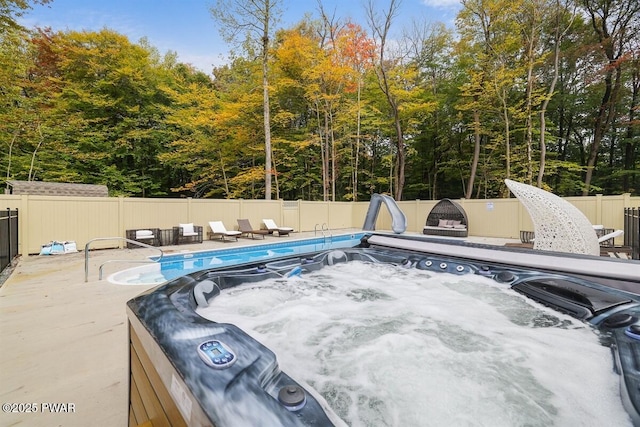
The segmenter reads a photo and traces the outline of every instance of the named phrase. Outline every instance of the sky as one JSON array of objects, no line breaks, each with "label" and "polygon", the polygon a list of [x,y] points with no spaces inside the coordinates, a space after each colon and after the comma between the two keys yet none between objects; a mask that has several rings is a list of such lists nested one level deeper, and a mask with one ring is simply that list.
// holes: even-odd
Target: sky
[{"label": "sky", "polygon": [[[27,28],[40,27],[50,27],[55,31],[97,31],[107,28],[127,36],[134,44],[144,37],[163,54],[169,51],[177,52],[179,62],[192,64],[198,69],[210,74],[213,67],[225,64],[230,46],[223,41],[219,33],[219,29],[209,11],[215,0],[54,0],[46,6],[36,5],[18,21]],[[399,33],[403,26],[407,27],[414,22],[442,22],[452,27],[455,16],[460,7],[460,0],[402,0],[398,17],[394,21],[391,31]],[[350,19],[368,31],[365,9],[366,0],[320,0],[327,14],[335,13],[335,17],[343,21]],[[278,28],[288,28],[303,19],[306,14],[318,17],[318,0],[282,0],[284,12]],[[373,0],[382,12],[387,10],[389,0]]]}]

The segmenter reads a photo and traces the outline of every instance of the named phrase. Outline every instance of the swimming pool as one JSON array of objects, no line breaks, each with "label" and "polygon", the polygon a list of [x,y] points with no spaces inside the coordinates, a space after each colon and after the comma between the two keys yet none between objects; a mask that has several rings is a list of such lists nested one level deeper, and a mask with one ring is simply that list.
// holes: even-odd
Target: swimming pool
[{"label": "swimming pool", "polygon": [[[191,273],[204,269],[230,266],[254,261],[269,260],[280,257],[316,252],[321,250],[351,247],[358,245],[365,233],[361,232],[306,239],[290,240],[274,243],[270,243],[239,247],[164,255],[158,264],[149,264],[121,271],[109,276],[108,281],[115,284],[130,285],[145,285],[164,282]],[[158,257],[149,258],[157,261]]]},{"label": "swimming pool", "polygon": [[[176,416],[188,424],[229,426],[244,425],[321,426],[342,425],[380,425],[365,410],[379,413],[387,425],[404,425],[393,420],[425,420],[420,425],[464,424],[505,425],[584,425],[596,414],[606,414],[598,425],[640,425],[640,374],[635,366],[640,349],[640,263],[554,253],[542,254],[492,247],[375,235],[365,237],[360,248],[329,250],[302,256],[280,257],[270,262],[210,269],[183,276],[128,302],[128,313],[135,351],[152,359],[157,389],[166,388],[177,406]],[[379,375],[383,385],[374,385],[364,394],[359,384]],[[143,382],[145,373],[132,362],[132,378]],[[387,395],[387,380],[408,393]],[[298,353],[304,345],[311,345],[307,361]],[[587,351],[596,357],[595,365],[584,364]],[[515,341],[497,344],[508,331]],[[426,399],[416,387],[428,382]],[[258,323],[239,325],[257,315],[262,318]],[[227,312],[227,305],[237,305],[238,315]],[[347,299],[348,306],[334,299],[335,294]],[[354,356],[345,351],[363,344]],[[343,268],[352,263],[357,267],[352,273]],[[599,406],[605,401],[610,405],[605,413]],[[543,363],[535,367],[529,364],[534,358]],[[261,335],[252,338],[245,328]],[[365,308],[359,315],[352,305]],[[572,353],[559,353],[563,345]],[[561,387],[552,392],[548,384]],[[346,365],[337,363],[346,356]],[[386,304],[397,300],[400,306]]]}]

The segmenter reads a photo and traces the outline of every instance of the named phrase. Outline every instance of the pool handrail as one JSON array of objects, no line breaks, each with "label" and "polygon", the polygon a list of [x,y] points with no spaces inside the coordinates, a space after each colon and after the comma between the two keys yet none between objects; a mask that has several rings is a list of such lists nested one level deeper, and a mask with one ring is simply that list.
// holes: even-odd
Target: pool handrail
[{"label": "pool handrail", "polygon": [[160,262],[164,255],[164,251],[157,247],[153,246],[137,241],[121,237],[103,237],[99,238],[95,238],[88,241],[85,246],[85,267],[84,265],[85,273],[85,283],[88,282],[89,264],[89,248],[92,243],[96,241],[115,240],[119,240],[139,246],[158,250],[160,253],[160,257],[155,260],[109,260],[100,265],[99,270],[99,280],[102,280],[102,273],[104,265],[110,262],[120,262],[143,263],[153,263]]},{"label": "pool handrail", "polygon": [[332,233],[330,229],[326,223],[321,224],[323,225],[317,224],[315,224],[314,229],[314,236],[317,236],[318,226],[322,227],[320,228],[323,238],[323,244],[326,244],[326,237],[327,237],[325,232],[328,232],[330,237],[329,241],[331,244],[333,240],[333,236]]}]

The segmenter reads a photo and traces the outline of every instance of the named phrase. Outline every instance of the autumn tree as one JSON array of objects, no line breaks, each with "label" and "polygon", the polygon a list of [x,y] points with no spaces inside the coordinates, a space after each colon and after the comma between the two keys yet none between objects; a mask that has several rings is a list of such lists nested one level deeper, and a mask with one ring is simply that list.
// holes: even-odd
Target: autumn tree
[{"label": "autumn tree", "polygon": [[355,103],[356,127],[355,136],[349,140],[355,139],[351,157],[352,161],[351,167],[352,195],[351,200],[358,201],[359,173],[359,161],[361,149],[362,129],[362,88],[365,81],[365,76],[371,69],[375,52],[375,44],[361,27],[351,22],[347,22],[339,34],[336,41],[337,49],[340,53],[343,63],[350,68],[350,73],[346,74],[349,81],[345,88],[346,93],[355,91],[356,97]]},{"label": "autumn tree", "polygon": [[[225,64],[213,70],[214,78],[178,61],[175,52],[161,54],[144,40],[134,43],[115,31],[84,32],[35,29],[30,32],[5,23],[0,36],[0,162],[2,180],[23,179],[107,184],[114,195],[270,198],[321,200],[364,200],[373,192],[388,192],[397,198],[488,197],[505,196],[504,177],[529,181],[560,195],[580,195],[585,188],[607,194],[638,191],[638,97],[640,85],[638,53],[638,2],[630,0],[463,0],[457,19],[458,34],[444,25],[415,22],[391,34],[401,2],[393,0],[381,9],[368,5],[370,35],[356,23],[325,14],[321,3],[315,19],[310,15],[289,29],[275,27],[278,2],[221,0],[216,7],[222,21],[239,25],[224,27],[242,45]],[[232,13],[233,6],[250,6],[245,15]],[[0,6],[30,5],[26,2],[0,2]],[[2,18],[19,16],[4,9]]]},{"label": "autumn tree", "polygon": [[543,178],[545,173],[547,148],[546,139],[547,130],[546,125],[546,112],[552,97],[554,96],[556,87],[560,73],[561,47],[564,39],[572,26],[575,19],[575,8],[571,5],[572,1],[568,1],[554,0],[549,6],[550,16],[551,14],[549,33],[548,37],[551,51],[551,72],[552,76],[547,91],[542,100],[540,111],[540,160],[537,181],[538,188],[543,188]]},{"label": "autumn tree", "polygon": [[640,35],[640,3],[636,0],[582,0],[583,5],[590,18],[591,25],[598,38],[600,52],[604,55],[601,73],[603,78],[604,86],[601,102],[593,121],[593,140],[589,145],[589,149],[584,184],[583,195],[588,195],[590,191],[594,170],[596,166],[600,146],[607,132],[616,119],[618,112],[618,102],[623,82],[623,67],[627,59],[629,43]]},{"label": "autumn tree", "polygon": [[28,169],[29,157],[34,152],[30,142],[34,139],[32,120],[37,115],[39,110],[34,92],[26,90],[31,84],[29,78],[29,69],[33,67],[33,51],[24,33],[14,28],[8,28],[0,33],[0,138],[3,148],[0,157],[7,181],[14,176],[27,179],[26,174],[21,174]]},{"label": "autumn tree", "polygon": [[[407,45],[407,50],[418,71],[421,84],[425,89],[423,93],[423,100],[432,104],[432,111],[420,117],[417,124],[419,131],[415,136],[412,148],[415,152],[415,159],[409,161],[405,192],[408,198],[432,199],[441,197],[439,184],[445,176],[459,176],[461,157],[455,140],[459,135],[459,116],[453,108],[453,99],[457,98],[458,75],[453,54],[454,32],[441,23],[429,24],[415,19],[409,29],[406,29],[402,39]],[[449,189],[442,189],[445,195]]]},{"label": "autumn tree", "polygon": [[281,0],[217,0],[210,10],[214,19],[221,24],[221,33],[228,42],[239,41],[245,42],[244,46],[251,52],[258,51],[261,59],[262,69],[263,111],[265,150],[265,199],[270,200],[272,191],[271,187],[272,181],[272,149],[269,89],[269,70],[270,48],[272,33],[281,13]]},{"label": "autumn tree", "polygon": [[394,195],[397,200],[402,200],[402,196],[405,182],[405,171],[406,157],[404,135],[400,115],[400,100],[397,93],[394,92],[390,72],[390,66],[394,63],[392,58],[388,58],[390,51],[389,42],[391,26],[399,11],[401,4],[401,0],[391,0],[387,10],[383,12],[381,17],[377,12],[374,3],[370,0],[367,5],[367,16],[377,44],[377,55],[375,59],[375,70],[378,77],[378,83],[381,90],[385,95],[393,120],[396,137],[396,156],[394,177],[395,179],[395,188]]},{"label": "autumn tree", "polygon": [[215,94],[213,82],[210,77],[183,64],[177,64],[174,70],[172,81],[159,87],[171,101],[163,110],[166,115],[165,121],[170,137],[167,151],[159,154],[160,161],[176,173],[182,172],[175,182],[174,192],[186,192],[194,197],[222,197],[229,198],[233,196],[233,189],[230,184],[230,179],[235,173],[235,156],[229,154],[227,144],[228,136],[227,132],[222,132],[222,127],[219,122],[225,118],[220,100]]},{"label": "autumn tree", "polygon": [[10,30],[20,30],[24,29],[18,24],[17,19],[25,14],[24,13],[32,8],[32,5],[38,4],[43,5],[50,3],[53,0],[0,0],[0,34]]},{"label": "autumn tree", "polygon": [[[504,23],[503,13],[511,2],[505,1],[486,2],[479,0],[462,0],[463,8],[459,14],[457,24],[462,37],[458,45],[458,53],[461,66],[467,69],[469,73],[468,81],[464,83],[461,89],[462,98],[459,102],[458,108],[462,111],[472,113],[471,121],[473,152],[465,193],[465,198],[472,198],[476,176],[480,159],[482,141],[487,139],[489,133],[488,126],[483,124],[482,112],[491,111],[494,107],[490,89],[494,73],[494,46],[502,37],[503,32],[500,23]],[[507,111],[505,106],[502,111]]]},{"label": "autumn tree", "polygon": [[283,164],[282,175],[287,177],[287,183],[283,184],[285,191],[290,194],[293,189],[304,192],[311,198],[315,198],[317,193],[316,187],[321,187],[320,195],[323,200],[328,200],[330,184],[326,139],[323,124],[320,80],[319,65],[324,61],[326,56],[320,41],[322,32],[318,29],[322,24],[305,19],[292,28],[279,32],[274,50],[274,72],[276,76],[274,90],[277,111],[274,116],[275,127],[279,132],[279,137],[286,152],[281,154],[289,160],[289,164]]}]

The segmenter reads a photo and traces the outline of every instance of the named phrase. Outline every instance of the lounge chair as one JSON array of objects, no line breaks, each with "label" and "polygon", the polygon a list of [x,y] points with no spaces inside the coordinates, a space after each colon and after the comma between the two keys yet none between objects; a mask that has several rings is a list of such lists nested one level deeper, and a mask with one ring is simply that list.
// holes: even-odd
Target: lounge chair
[{"label": "lounge chair", "polygon": [[[593,227],[598,237],[598,243],[602,246],[614,246],[614,239],[625,232],[622,230],[616,230],[604,228],[602,225],[594,225]],[[523,244],[533,243],[535,239],[535,233],[530,231],[520,231],[520,239]]]},{"label": "lounge chair", "polygon": [[242,235],[249,237],[249,236],[254,240],[256,235],[261,235],[264,240],[265,235],[269,234],[269,230],[257,230],[252,227],[248,219],[237,219],[238,226],[240,231]]},{"label": "lounge chair", "polygon": [[614,239],[619,236],[623,234],[624,234],[624,230],[618,230],[614,231],[599,237],[598,239],[598,243],[602,246],[614,246]]},{"label": "lounge chair", "polygon": [[263,219],[262,221],[266,229],[271,235],[273,232],[277,232],[279,237],[280,236],[284,236],[289,235],[289,233],[293,231],[293,228],[289,227],[278,227],[273,219]]},{"label": "lounge chair", "polygon": [[240,231],[231,230],[227,230],[224,225],[222,221],[209,221],[209,227],[211,228],[211,232],[209,234],[209,239],[213,239],[215,237],[220,237],[222,241],[225,241],[225,237],[233,237],[237,241],[238,236],[242,234]]},{"label": "lounge chair", "polygon": [[203,239],[202,234],[202,226],[198,226],[191,223],[181,224],[177,227],[173,227],[173,236],[174,244],[193,243],[202,243]]}]

